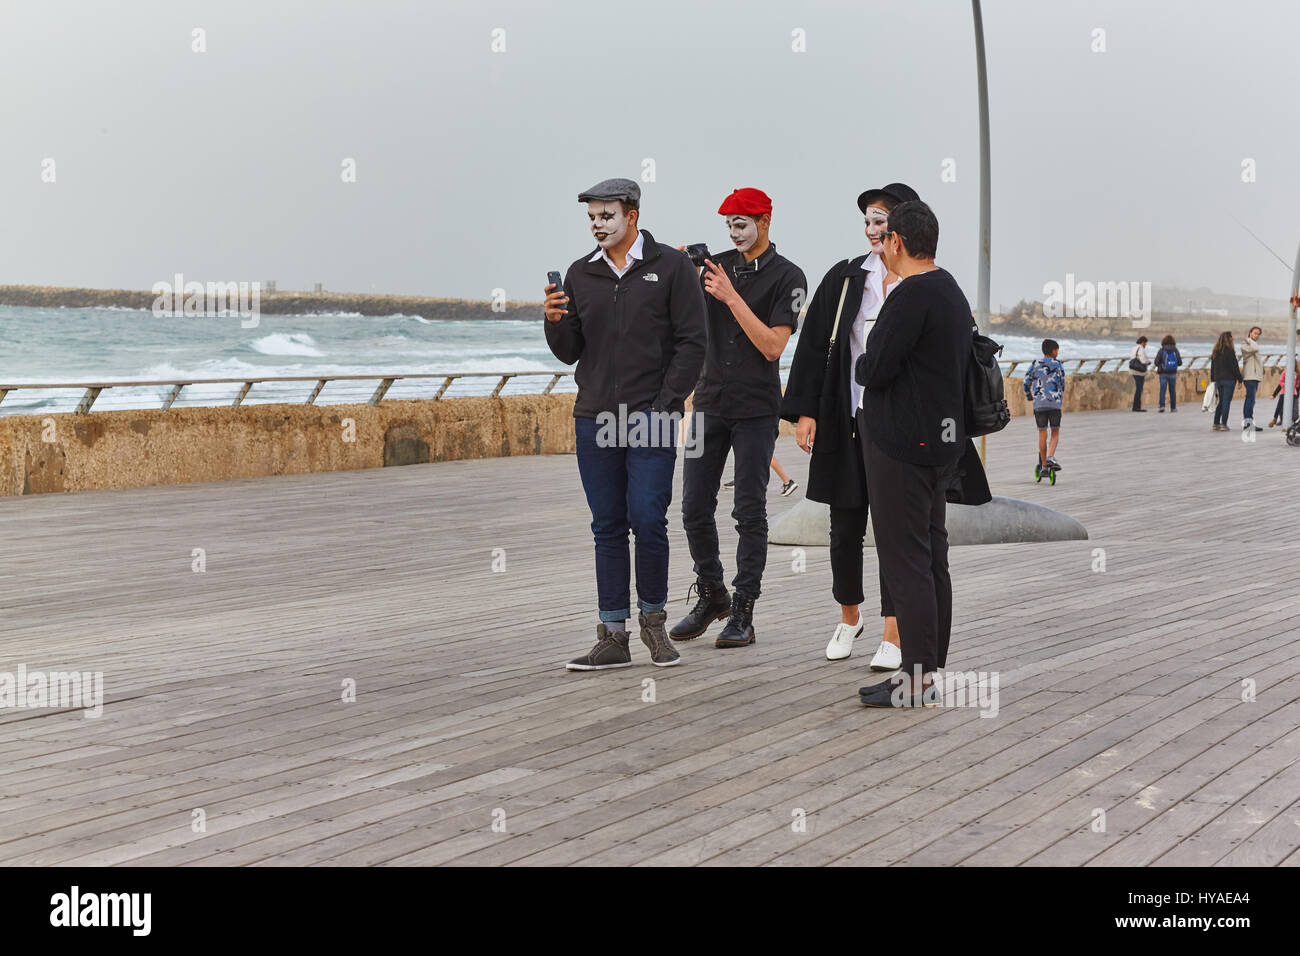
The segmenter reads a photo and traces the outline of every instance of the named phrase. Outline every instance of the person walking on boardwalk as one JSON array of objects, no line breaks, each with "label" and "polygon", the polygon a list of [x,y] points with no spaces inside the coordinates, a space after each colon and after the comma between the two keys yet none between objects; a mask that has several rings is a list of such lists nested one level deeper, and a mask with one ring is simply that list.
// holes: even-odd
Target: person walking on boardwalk
[{"label": "person walking on boardwalk", "polygon": [[1132,411],[1137,412],[1143,412],[1147,411],[1142,406],[1142,394],[1147,370],[1150,364],[1146,347],[1148,340],[1144,334],[1138,338],[1130,359],[1130,368],[1134,381],[1134,393]]},{"label": "person walking on boardwalk", "polygon": [[914,201],[899,204],[891,212],[881,254],[887,269],[903,278],[897,290],[886,300],[855,367],[855,379],[864,390],[858,422],[877,555],[898,621],[902,649],[901,673],[881,683],[859,689],[860,702],[869,707],[919,706],[934,703],[934,672],[946,664],[952,621],[952,588],[948,565],[946,507],[950,487],[959,475],[964,485],[980,482],[987,501],[987,487],[977,452],[965,432],[965,380],[972,353],[973,320],[970,305],[952,275],[934,263],[939,233],[937,218],[925,203]]},{"label": "person walking on boardwalk", "polygon": [[1231,404],[1236,384],[1242,380],[1242,374],[1237,359],[1232,335],[1230,331],[1225,331],[1220,335],[1212,352],[1211,361],[1211,380],[1215,383],[1217,391],[1217,399],[1212,430],[1227,431]]},{"label": "person walking on boardwalk", "polygon": [[[727,620],[715,643],[720,649],[754,644],[753,608],[759,597],[768,552],[767,487],[778,429],[781,397],[779,359],[796,327],[808,290],[803,270],[780,254],[770,239],[772,201],[762,190],[743,187],[732,192],[717,209],[725,220],[733,248],[704,261],[701,276],[707,312],[708,345],[703,372],[694,392],[690,442],[702,453],[684,460],[682,517],[696,577],[697,602],[669,633],[675,641],[699,638],[715,620]],[[715,517],[722,474],[729,454],[734,453],[732,517],[739,535],[732,593],[725,586]]]},{"label": "person walking on boardwalk", "polygon": [[570,670],[598,670],[631,666],[627,625],[630,609],[629,529],[636,537],[635,557],[640,636],[656,666],[673,666],[681,661],[665,629],[669,556],[667,517],[676,458],[676,437],[685,399],[699,378],[706,346],[704,301],[698,277],[688,257],[639,228],[640,187],[630,179],[609,179],[580,194],[598,247],[571,264],[559,288],[546,284],[545,331],[548,346],[562,363],[577,363],[574,413],[578,470],[592,515],[599,617],[596,645],[586,654],[567,663]]},{"label": "person walking on boardwalk", "polygon": [[1253,417],[1257,390],[1263,378],[1263,365],[1258,344],[1258,340],[1262,333],[1262,329],[1257,326],[1251,328],[1241,347],[1241,373],[1245,389],[1245,396],[1243,404],[1243,431],[1263,431],[1262,427],[1255,425]]},{"label": "person walking on boardwalk", "polygon": [[1159,377],[1159,413],[1165,412],[1166,392],[1168,392],[1171,413],[1177,412],[1177,372],[1182,363],[1181,354],[1177,348],[1174,336],[1166,333],[1161,342],[1161,347],[1155,358],[1155,364]]},{"label": "person walking on boardwalk", "polygon": [[[853,380],[853,368],[883,302],[900,281],[880,259],[881,234],[887,227],[889,212],[902,201],[918,199],[917,193],[907,184],[896,183],[863,192],[856,202],[864,217],[869,253],[839,262],[825,274],[811,300],[792,364],[781,408],[781,417],[796,424],[796,442],[810,457],[806,498],[830,505],[830,555],[833,594],[842,614],[825,654],[829,660],[847,659],[864,628],[859,609],[863,601],[863,546],[868,517],[866,486],[857,439],[856,411],[862,390]],[[870,666],[884,671],[896,668],[900,660],[896,617],[880,576],[881,615],[885,618],[884,635]]]}]

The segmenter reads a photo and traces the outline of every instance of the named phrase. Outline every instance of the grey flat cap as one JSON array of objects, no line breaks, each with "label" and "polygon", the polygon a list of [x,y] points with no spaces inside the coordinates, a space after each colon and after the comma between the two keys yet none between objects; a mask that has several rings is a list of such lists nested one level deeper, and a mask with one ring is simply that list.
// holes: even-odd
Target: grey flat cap
[{"label": "grey flat cap", "polygon": [[583,203],[594,201],[619,201],[639,203],[641,191],[638,184],[633,180],[622,178],[613,178],[602,181],[578,195],[578,202]]}]

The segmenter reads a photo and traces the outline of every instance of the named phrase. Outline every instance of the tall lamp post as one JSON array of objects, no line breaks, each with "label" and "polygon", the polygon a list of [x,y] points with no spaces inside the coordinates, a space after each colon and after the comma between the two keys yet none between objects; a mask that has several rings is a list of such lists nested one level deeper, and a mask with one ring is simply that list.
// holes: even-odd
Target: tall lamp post
[{"label": "tall lamp post", "polygon": [[[990,277],[990,160],[988,98],[985,54],[980,0],[972,0],[977,66],[980,144],[980,245],[977,292],[976,323],[981,333],[987,334],[989,327]],[[986,461],[986,438],[982,436],[980,443],[981,463]],[[1293,306],[1293,328],[1292,343],[1294,344],[1294,322],[1295,310]],[[1300,261],[1296,267],[1300,271]]]},{"label": "tall lamp post", "polygon": [[1288,384],[1284,391],[1284,426],[1289,429],[1295,414],[1295,374],[1297,326],[1297,307],[1300,303],[1300,247],[1298,247],[1291,291],[1289,328],[1286,371]]}]

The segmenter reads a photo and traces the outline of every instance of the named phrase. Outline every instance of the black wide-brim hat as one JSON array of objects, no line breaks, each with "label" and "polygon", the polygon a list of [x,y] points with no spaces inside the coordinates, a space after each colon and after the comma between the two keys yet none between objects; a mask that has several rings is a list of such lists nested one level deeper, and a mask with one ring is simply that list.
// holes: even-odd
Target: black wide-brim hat
[{"label": "black wide-brim hat", "polygon": [[921,199],[914,189],[904,183],[893,183],[883,187],[868,190],[860,194],[857,201],[858,207],[863,213],[870,204],[883,197],[893,200],[895,205],[908,201],[913,201]]}]

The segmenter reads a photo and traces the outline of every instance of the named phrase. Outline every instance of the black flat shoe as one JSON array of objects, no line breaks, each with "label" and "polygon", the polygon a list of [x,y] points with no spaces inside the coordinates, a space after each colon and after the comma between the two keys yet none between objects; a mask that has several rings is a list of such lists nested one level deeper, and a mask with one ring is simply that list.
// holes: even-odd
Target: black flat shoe
[{"label": "black flat shoe", "polygon": [[903,696],[900,689],[901,683],[892,678],[878,684],[860,688],[859,693],[860,702],[863,706],[877,708],[909,708],[936,707],[940,705],[938,693],[933,684],[926,687],[920,695]]}]

